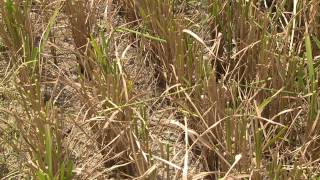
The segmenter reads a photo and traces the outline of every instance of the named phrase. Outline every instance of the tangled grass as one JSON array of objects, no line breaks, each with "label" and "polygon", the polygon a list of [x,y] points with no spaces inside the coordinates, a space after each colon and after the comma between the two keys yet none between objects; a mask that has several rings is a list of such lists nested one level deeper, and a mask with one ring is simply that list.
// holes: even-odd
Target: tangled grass
[{"label": "tangled grass", "polygon": [[320,52],[320,14],[320,2],[316,0],[237,0],[204,0],[200,1],[180,0],[123,0],[119,1],[51,0],[0,0],[0,74],[1,78],[0,133],[0,179],[39,179],[43,180],[74,179],[267,179],[320,179],[320,143],[319,78],[318,71]]}]

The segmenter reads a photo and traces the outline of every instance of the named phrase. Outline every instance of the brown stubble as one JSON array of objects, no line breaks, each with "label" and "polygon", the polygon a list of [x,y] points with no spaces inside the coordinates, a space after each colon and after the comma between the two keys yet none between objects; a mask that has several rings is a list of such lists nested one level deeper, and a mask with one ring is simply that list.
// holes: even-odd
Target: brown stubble
[{"label": "brown stubble", "polygon": [[80,67],[80,71],[86,79],[92,79],[93,63],[90,58],[90,44],[88,40],[90,39],[93,31],[92,26],[95,23],[96,19],[95,9],[90,9],[90,2],[82,0],[69,0],[65,2],[65,11],[68,16],[69,21],[76,51],[76,55],[78,63]]}]

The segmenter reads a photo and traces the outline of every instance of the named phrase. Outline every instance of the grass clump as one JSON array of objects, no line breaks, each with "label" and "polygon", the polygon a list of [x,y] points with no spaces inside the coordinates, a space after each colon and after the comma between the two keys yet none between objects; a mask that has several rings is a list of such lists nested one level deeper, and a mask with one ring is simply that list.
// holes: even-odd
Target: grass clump
[{"label": "grass clump", "polygon": [[[41,90],[42,76],[40,66],[43,59],[41,54],[48,38],[48,34],[59,12],[59,5],[47,23],[47,25],[40,39],[37,39],[37,35],[32,25],[31,8],[31,1],[19,2],[21,1],[1,1],[2,8],[1,13],[3,19],[1,29],[1,38],[8,49],[11,58],[8,59],[10,66],[13,70],[12,77],[16,94],[9,100],[16,101],[20,106],[10,111],[6,109],[1,110],[14,120],[12,125],[15,130],[15,134],[9,144],[17,154],[20,154],[29,161],[23,163],[27,168],[27,172],[35,178],[40,179],[63,179],[72,177],[72,162],[65,159],[62,149],[62,135],[61,131],[63,123],[57,119],[56,111],[51,102],[45,102],[43,94]],[[20,153],[27,152],[24,154]]]}]

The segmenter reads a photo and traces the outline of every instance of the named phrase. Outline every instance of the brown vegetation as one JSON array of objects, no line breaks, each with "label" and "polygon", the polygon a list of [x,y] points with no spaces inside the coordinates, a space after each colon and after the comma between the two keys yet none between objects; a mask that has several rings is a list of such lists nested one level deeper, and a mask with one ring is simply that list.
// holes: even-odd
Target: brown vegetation
[{"label": "brown vegetation", "polygon": [[320,179],[320,165],[319,77],[318,73],[320,45],[319,16],[320,4],[318,0],[290,1],[240,0],[236,1],[218,0],[191,1],[187,0],[144,0],[100,1],[68,0],[64,1],[0,0],[0,74],[1,78],[0,133],[0,179],[39,179],[43,180],[66,179],[276,179]]}]

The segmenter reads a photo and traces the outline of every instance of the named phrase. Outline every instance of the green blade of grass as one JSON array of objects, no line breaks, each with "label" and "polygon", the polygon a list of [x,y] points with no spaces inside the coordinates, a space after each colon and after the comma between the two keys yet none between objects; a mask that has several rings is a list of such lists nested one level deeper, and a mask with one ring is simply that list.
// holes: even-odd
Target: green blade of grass
[{"label": "green blade of grass", "polygon": [[306,55],[307,60],[308,76],[309,82],[310,84],[309,93],[313,93],[312,94],[309,98],[310,108],[309,112],[309,116],[308,127],[310,127],[312,123],[313,120],[315,120],[317,113],[317,90],[316,71],[313,62],[313,57],[311,41],[310,36],[311,35],[307,34],[305,36]]},{"label": "green blade of grass", "polygon": [[141,32],[126,28],[122,27],[118,28],[115,30],[118,32],[128,32],[133,33],[140,36],[153,40],[160,42],[166,43],[166,40],[162,39],[163,38],[153,36],[145,33],[141,33]]},{"label": "green blade of grass", "polygon": [[45,154],[47,166],[48,174],[50,179],[53,179],[54,176],[53,171],[53,157],[52,155],[53,147],[52,134],[50,130],[50,127],[47,123],[45,130]]}]

